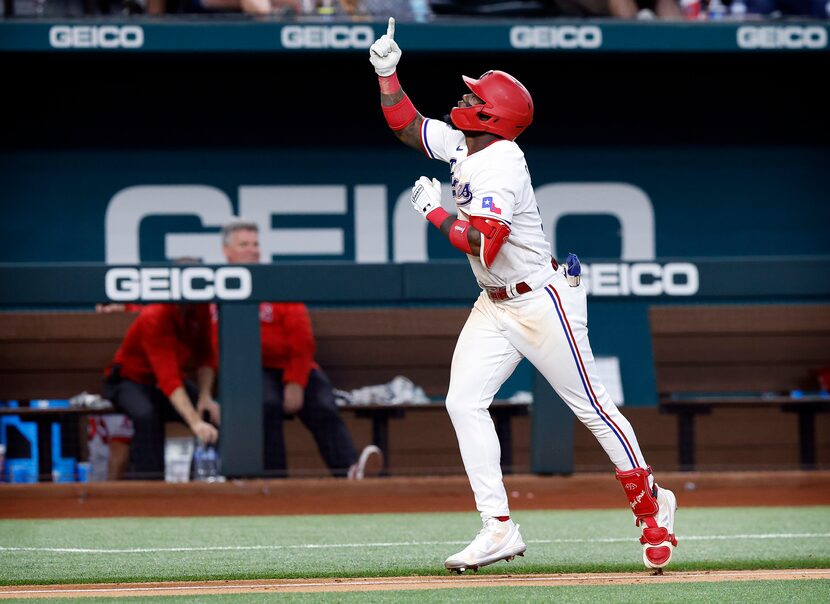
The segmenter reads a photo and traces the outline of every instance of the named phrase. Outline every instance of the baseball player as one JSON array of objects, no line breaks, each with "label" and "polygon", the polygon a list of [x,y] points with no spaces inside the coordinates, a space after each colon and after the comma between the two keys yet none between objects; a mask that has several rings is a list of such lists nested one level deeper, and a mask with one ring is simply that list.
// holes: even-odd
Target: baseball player
[{"label": "baseball player", "polygon": [[445,235],[454,247],[465,253],[482,290],[457,341],[453,357],[446,406],[455,429],[465,467],[484,526],[469,546],[445,560],[446,569],[461,572],[523,555],[526,549],[517,525],[511,519],[500,466],[500,445],[488,408],[501,385],[506,381],[523,357],[529,359],[597,439],[610,458],[642,532],[643,560],[647,568],[660,569],[668,564],[677,541],[672,533],[677,500],[672,492],[656,485],[630,423],[622,416],[599,379],[588,339],[586,290],[579,282],[580,266],[573,254],[561,265],[551,255],[524,156],[514,140],[533,120],[533,101],[528,91],[517,79],[502,71],[488,71],[478,79],[462,77],[468,91],[451,111],[447,123],[420,115],[401,87],[395,70],[402,53],[394,38],[394,19],[389,20],[388,31],[370,47],[370,61],[379,77],[381,107],[387,123],[401,141],[433,158],[449,163],[452,192],[458,211],[457,218],[441,208],[441,185],[436,178],[420,177],[411,191],[412,206]]}]

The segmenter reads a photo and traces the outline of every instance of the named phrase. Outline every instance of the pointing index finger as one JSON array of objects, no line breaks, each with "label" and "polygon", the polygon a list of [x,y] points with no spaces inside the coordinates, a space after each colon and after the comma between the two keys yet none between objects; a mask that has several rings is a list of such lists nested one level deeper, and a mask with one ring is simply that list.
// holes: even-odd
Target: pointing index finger
[{"label": "pointing index finger", "polygon": [[395,27],[395,19],[394,17],[390,17],[388,22],[387,35],[390,39],[394,39]]}]

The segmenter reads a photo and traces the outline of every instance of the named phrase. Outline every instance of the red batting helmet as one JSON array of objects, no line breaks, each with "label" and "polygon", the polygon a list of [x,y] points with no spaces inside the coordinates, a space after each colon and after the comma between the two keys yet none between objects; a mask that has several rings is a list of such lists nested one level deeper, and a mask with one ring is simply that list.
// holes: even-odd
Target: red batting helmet
[{"label": "red batting helmet", "polygon": [[483,74],[478,80],[462,76],[465,83],[474,94],[485,102],[471,107],[455,107],[450,112],[451,121],[460,131],[487,132],[503,137],[508,140],[513,140],[531,124],[533,117],[533,102],[529,92],[518,80],[503,71],[492,70]]}]

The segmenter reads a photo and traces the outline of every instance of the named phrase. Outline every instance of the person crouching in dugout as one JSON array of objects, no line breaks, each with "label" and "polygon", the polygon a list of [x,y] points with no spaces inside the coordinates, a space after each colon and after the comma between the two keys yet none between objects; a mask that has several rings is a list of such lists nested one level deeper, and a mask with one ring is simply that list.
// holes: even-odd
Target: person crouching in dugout
[{"label": "person crouching in dugout", "polygon": [[[217,442],[221,408],[212,396],[215,372],[215,364],[210,334],[211,325],[209,305],[205,304],[151,304],[142,308],[127,332],[110,365],[106,368],[103,389],[104,396],[133,421],[134,433],[130,449],[130,477],[140,479],[164,478],[165,421],[183,421],[200,441],[208,444]],[[185,367],[196,365],[197,385],[185,378]],[[212,422],[202,419],[206,412]]]},{"label": "person crouching in dugout", "polygon": [[446,404],[458,440],[462,458],[484,526],[469,546],[445,560],[445,568],[458,573],[524,554],[527,549],[517,526],[511,518],[500,466],[500,444],[488,409],[495,395],[523,358],[528,359],[597,439],[616,468],[616,474],[642,531],[643,559],[646,568],[661,569],[668,564],[677,541],[673,533],[676,499],[670,490],[658,487],[644,458],[632,426],[620,412],[599,379],[588,338],[586,290],[580,281],[579,259],[573,254],[561,265],[551,254],[524,155],[514,140],[532,123],[534,108],[530,93],[517,79],[502,71],[490,70],[477,79],[462,77],[467,89],[445,120],[423,118],[403,91],[395,70],[402,53],[394,38],[394,19],[390,19],[387,32],[370,47],[369,59],[378,76],[381,106],[385,119],[400,141],[431,158],[448,162],[457,216],[449,214],[442,206],[441,182],[422,176],[414,185],[410,199],[415,210],[447,238],[453,247],[466,254],[481,291],[455,345]]}]

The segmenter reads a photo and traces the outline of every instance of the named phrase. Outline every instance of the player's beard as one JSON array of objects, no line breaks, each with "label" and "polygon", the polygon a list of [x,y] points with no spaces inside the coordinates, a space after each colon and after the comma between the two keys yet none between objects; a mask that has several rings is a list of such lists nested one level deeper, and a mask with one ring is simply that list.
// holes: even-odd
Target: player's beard
[{"label": "player's beard", "polygon": [[451,128],[455,130],[457,130],[456,126],[454,124],[451,119],[451,117],[449,113],[448,113],[443,116],[443,121]]}]

